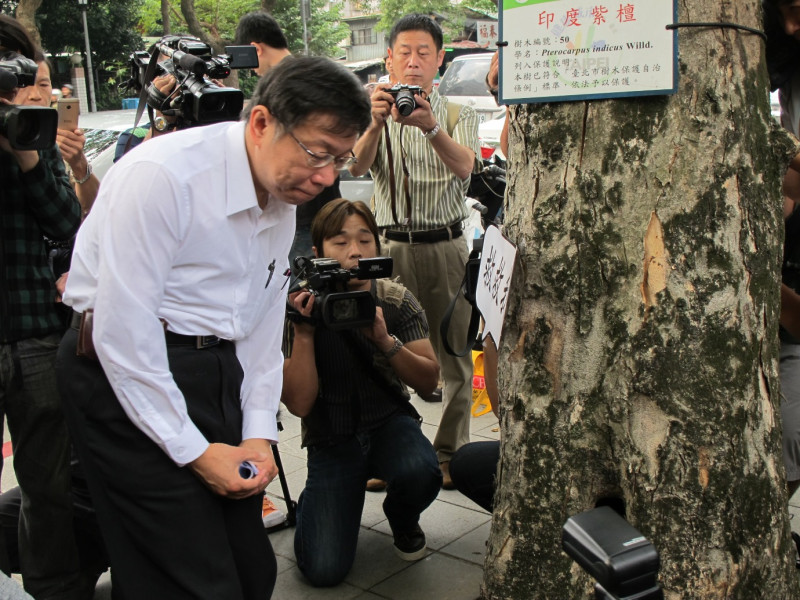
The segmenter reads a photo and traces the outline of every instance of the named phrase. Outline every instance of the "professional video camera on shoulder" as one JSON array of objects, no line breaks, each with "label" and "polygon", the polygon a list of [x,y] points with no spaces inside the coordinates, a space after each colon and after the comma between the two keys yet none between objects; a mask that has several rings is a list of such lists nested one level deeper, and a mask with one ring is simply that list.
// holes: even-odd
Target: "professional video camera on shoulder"
[{"label": "professional video camera on shoulder", "polygon": [[[7,138],[12,148],[19,150],[42,150],[52,147],[56,140],[57,120],[57,111],[50,108],[35,106],[19,106],[0,104],[0,135]],[[34,85],[38,66],[34,61],[15,52],[5,52],[0,54],[0,94],[11,97],[18,88]]]},{"label": "professional video camera on shoulder", "polygon": [[[128,89],[143,90],[148,106],[168,116],[179,117],[179,127],[188,127],[238,119],[244,103],[243,93],[237,89],[217,85],[210,79],[224,79],[230,75],[231,69],[255,68],[259,65],[255,46],[226,46],[226,54],[213,56],[211,47],[197,38],[183,35],[165,36],[155,44],[151,52],[134,52],[131,56],[131,77],[127,85]],[[156,75],[172,74],[177,82],[176,88],[168,95],[162,94],[151,82]],[[159,55],[166,56],[165,60],[158,62]]]},{"label": "professional video camera on shoulder", "polygon": [[[314,295],[314,302],[310,319],[315,326],[326,328],[333,331],[368,326],[374,322],[376,302],[369,290],[348,291],[346,284],[352,279],[377,279],[391,276],[393,269],[393,261],[391,257],[380,257],[359,259],[357,267],[351,270],[343,269],[338,261],[326,258],[311,259],[300,256],[294,260],[298,271],[298,282],[289,289],[290,294],[303,289]],[[306,318],[290,307],[287,315],[290,320],[300,321]]]}]

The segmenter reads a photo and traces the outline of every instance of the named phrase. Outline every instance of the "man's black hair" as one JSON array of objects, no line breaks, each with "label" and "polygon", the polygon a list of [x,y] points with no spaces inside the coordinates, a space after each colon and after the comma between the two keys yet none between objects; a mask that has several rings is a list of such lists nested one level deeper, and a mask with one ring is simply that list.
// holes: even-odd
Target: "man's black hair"
[{"label": "man's black hair", "polygon": [[276,49],[288,49],[288,42],[281,28],[275,19],[268,13],[262,10],[248,13],[241,17],[238,23],[235,34],[235,44],[240,45],[247,45],[252,42],[261,43]]},{"label": "man's black hair", "polygon": [[0,46],[6,50],[14,51],[30,59],[35,59],[36,52],[38,49],[26,29],[15,19],[9,16],[0,14]]},{"label": "man's black hair", "polygon": [[423,31],[428,33],[433,37],[437,52],[441,50],[443,46],[443,34],[440,25],[433,19],[426,15],[418,13],[413,13],[403,17],[397,21],[391,29],[389,41],[389,47],[393,48],[398,34],[409,31]]},{"label": "man's black hair", "polygon": [[288,56],[261,78],[250,102],[243,112],[243,119],[248,119],[254,105],[266,106],[270,112],[285,129],[290,131],[315,114],[333,115],[336,124],[330,132],[338,134],[355,132],[362,135],[371,122],[371,103],[368,95],[359,79],[346,68],[325,57],[294,57]]}]

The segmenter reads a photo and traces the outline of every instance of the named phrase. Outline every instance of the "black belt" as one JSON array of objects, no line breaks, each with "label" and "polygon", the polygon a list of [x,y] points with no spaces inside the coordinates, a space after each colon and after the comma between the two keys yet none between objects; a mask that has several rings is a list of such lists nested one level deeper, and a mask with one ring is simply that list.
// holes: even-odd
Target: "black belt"
[{"label": "black belt", "polygon": [[[217,336],[211,335],[199,336],[179,334],[171,331],[165,330],[165,338],[167,345],[171,345],[176,346],[181,345],[186,346],[186,345],[195,347],[197,349],[203,349],[215,346],[219,344],[221,340]],[[78,331],[80,327],[82,313],[73,311],[70,326],[74,330]]]},{"label": "black belt", "polygon": [[463,232],[461,222],[438,229],[421,231],[413,231],[393,230],[386,228],[380,228],[381,235],[387,239],[393,241],[406,242],[411,244],[418,243],[433,243],[455,239],[461,236]]},{"label": "black belt", "polygon": [[198,349],[204,349],[218,345],[221,340],[216,335],[196,336],[180,334],[169,331],[165,331],[165,337],[167,345],[174,345],[172,346],[185,345],[192,346]]}]

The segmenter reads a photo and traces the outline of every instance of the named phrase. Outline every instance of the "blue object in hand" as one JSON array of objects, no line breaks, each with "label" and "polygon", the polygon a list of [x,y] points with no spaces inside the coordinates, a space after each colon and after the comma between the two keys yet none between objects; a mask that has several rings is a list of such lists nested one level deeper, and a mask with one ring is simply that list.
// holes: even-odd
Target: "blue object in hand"
[{"label": "blue object in hand", "polygon": [[239,475],[244,479],[250,479],[255,478],[258,474],[258,468],[254,464],[249,461],[243,461],[239,466]]}]

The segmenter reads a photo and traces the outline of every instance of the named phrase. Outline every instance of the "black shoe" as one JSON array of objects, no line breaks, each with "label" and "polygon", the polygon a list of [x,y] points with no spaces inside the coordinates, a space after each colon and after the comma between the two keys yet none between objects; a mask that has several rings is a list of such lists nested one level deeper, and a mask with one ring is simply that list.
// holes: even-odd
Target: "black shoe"
[{"label": "black shoe", "polygon": [[416,561],[424,557],[426,553],[426,540],[425,535],[418,523],[414,527],[406,531],[398,532],[393,531],[394,537],[394,546],[396,554],[402,559],[408,561]]},{"label": "black shoe", "polygon": [[432,393],[426,396],[419,396],[423,401],[432,403],[437,402],[442,402],[442,388],[436,388]]}]

